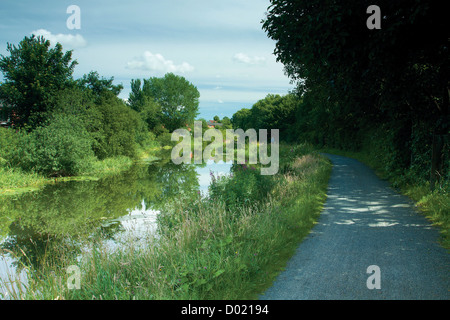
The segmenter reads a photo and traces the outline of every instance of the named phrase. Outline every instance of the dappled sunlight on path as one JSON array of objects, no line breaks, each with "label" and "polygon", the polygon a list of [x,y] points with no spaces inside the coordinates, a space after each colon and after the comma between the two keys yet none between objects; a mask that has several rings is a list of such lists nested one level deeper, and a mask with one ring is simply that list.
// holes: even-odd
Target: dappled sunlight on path
[{"label": "dappled sunlight on path", "polygon": [[[391,189],[386,181],[380,180],[371,169],[356,160],[334,155],[327,155],[333,162],[333,172],[329,182],[328,197],[318,223],[299,247],[295,255],[273,285],[261,298],[266,299],[450,299],[449,285],[450,258],[447,252],[438,243],[439,236],[437,228],[433,227],[415,208],[410,200]],[[368,274],[366,269],[373,264],[380,267],[381,289],[371,289],[367,287]]]}]

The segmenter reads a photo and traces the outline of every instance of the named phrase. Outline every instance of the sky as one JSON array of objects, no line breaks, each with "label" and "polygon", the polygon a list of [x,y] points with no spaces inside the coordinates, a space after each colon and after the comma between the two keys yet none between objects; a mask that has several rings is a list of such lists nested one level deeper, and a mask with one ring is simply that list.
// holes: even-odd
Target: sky
[{"label": "sky", "polygon": [[[274,54],[275,42],[267,37],[261,23],[270,4],[269,0],[181,0],[149,1],[79,0],[0,0],[0,55],[9,55],[6,49],[8,43],[17,45],[24,37],[32,34],[41,35],[53,43],[60,42],[65,50],[73,50],[72,58],[78,62],[74,72],[74,78],[79,78],[91,71],[96,71],[104,78],[114,77],[114,84],[121,83],[124,87],[119,96],[124,99],[128,98],[131,79],[147,79],[151,77],[163,77],[165,73],[172,72],[183,77],[197,87],[200,93],[199,118],[211,119],[216,115],[230,117],[241,108],[248,108],[268,94],[286,94],[295,87],[284,73],[282,64],[277,62]],[[74,11],[67,9],[73,4],[80,9],[79,20],[74,20]],[[79,21],[79,27],[74,23]],[[0,82],[3,77],[0,73]]]}]

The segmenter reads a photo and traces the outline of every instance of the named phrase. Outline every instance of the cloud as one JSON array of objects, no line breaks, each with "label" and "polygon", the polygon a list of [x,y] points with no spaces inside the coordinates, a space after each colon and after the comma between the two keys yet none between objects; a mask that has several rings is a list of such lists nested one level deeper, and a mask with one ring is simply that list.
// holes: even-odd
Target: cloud
[{"label": "cloud", "polygon": [[127,69],[137,69],[147,71],[177,72],[183,73],[193,71],[195,68],[188,63],[184,62],[176,66],[173,61],[165,59],[161,54],[154,54],[149,51],[145,51],[143,55],[127,63]]},{"label": "cloud", "polygon": [[38,36],[43,36],[47,41],[48,39],[53,46],[58,42],[65,48],[73,49],[78,48],[84,47],[87,45],[87,41],[79,34],[74,35],[70,34],[53,34],[49,31],[44,29],[39,29],[31,32],[31,34]]},{"label": "cloud", "polygon": [[238,53],[234,55],[233,58],[234,61],[246,64],[253,65],[264,63],[267,60],[263,57],[259,56],[249,56],[243,53]]}]

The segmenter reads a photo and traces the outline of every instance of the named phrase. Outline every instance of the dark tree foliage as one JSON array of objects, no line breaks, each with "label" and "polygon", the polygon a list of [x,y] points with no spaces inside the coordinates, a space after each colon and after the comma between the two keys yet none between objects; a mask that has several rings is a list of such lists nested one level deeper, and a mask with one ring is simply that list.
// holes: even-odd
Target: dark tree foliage
[{"label": "dark tree foliage", "polygon": [[54,48],[50,48],[50,42],[42,37],[36,37],[33,35],[30,37],[26,37],[16,46],[8,43],[7,50],[11,55],[0,57],[0,70],[3,73],[5,81],[0,87],[0,98],[8,109],[9,116],[14,122],[15,126],[33,129],[40,125],[45,120],[47,112],[51,112],[52,106],[51,101],[58,91],[71,85],[73,81],[72,76],[73,70],[77,62],[72,60],[72,51],[68,51],[64,53],[61,45],[57,43]]},{"label": "dark tree foliage", "polygon": [[292,127],[294,126],[296,121],[295,116],[295,112],[300,102],[293,93],[284,96],[269,94],[263,99],[256,102],[251,109],[244,108],[236,112],[231,119],[232,126],[236,129],[240,128],[244,130],[253,129],[257,130],[262,129],[278,129],[279,131],[280,139],[284,141],[292,141],[294,140]]},{"label": "dark tree foliage", "polygon": [[88,75],[84,74],[82,78],[77,80],[76,82],[81,88],[89,90],[94,99],[98,99],[108,93],[109,93],[115,96],[118,96],[123,88],[123,84],[115,85],[113,84],[114,78],[106,79],[102,77],[95,71],[91,71]]},{"label": "dark tree foliage", "polygon": [[306,103],[300,107],[308,110],[297,110],[297,129],[300,135],[307,133],[322,143],[343,148],[359,148],[365,134],[372,128],[383,128],[386,132],[384,143],[389,144],[395,168],[404,169],[413,165],[427,143],[433,149],[432,158],[422,163],[422,170],[431,170],[431,181],[432,187],[437,177],[445,175],[445,163],[448,159],[448,147],[445,142],[449,132],[448,120],[449,98],[449,32],[444,2],[420,0],[405,0],[393,1],[381,0],[376,3],[381,8],[381,29],[370,29],[365,26],[370,14],[365,11],[373,3],[367,1],[303,0],[272,0],[262,27],[270,38],[276,41],[275,56],[284,64],[286,74],[298,83],[298,91]]},{"label": "dark tree foliage", "polygon": [[151,95],[150,90],[150,85],[149,81],[144,79],[144,83],[142,87],[142,83],[140,79],[131,79],[131,91],[128,100],[128,104],[131,108],[139,113],[142,119],[147,125],[148,130],[153,132],[157,131],[156,128],[161,126],[162,116],[161,106],[155,100]]}]

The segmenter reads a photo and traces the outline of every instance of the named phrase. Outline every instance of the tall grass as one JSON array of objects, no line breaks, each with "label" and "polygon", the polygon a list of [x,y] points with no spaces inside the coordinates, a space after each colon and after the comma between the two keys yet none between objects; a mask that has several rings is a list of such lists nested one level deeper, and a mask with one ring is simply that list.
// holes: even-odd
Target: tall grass
[{"label": "tall grass", "polygon": [[91,175],[99,177],[102,177],[110,175],[119,173],[130,168],[133,163],[133,160],[126,156],[118,156],[109,158],[99,161],[94,161],[90,167],[90,169],[85,171],[81,175],[87,176]]},{"label": "tall grass", "polygon": [[23,172],[20,168],[0,167],[0,194],[8,194],[26,191],[32,190],[36,190],[47,182],[47,179],[43,176],[39,174],[32,172]]},{"label": "tall grass", "polygon": [[[283,171],[273,177],[275,183],[271,191],[261,201],[231,206],[219,198],[209,201],[201,197],[190,203],[181,199],[172,205],[175,218],[170,225],[163,218],[160,222],[158,237],[149,237],[143,245],[132,239],[119,249],[109,250],[102,241],[92,241],[87,252],[81,260],[74,260],[63,253],[58,254],[60,262],[37,271],[38,275],[30,278],[25,296],[30,299],[236,299],[254,299],[269,286],[294,252],[296,247],[313,226],[320,212],[326,197],[326,188],[331,169],[330,162],[317,155],[305,155],[302,148],[284,147],[282,154]],[[66,267],[72,264],[79,266],[81,270],[81,290],[68,290],[66,286]]]}]

